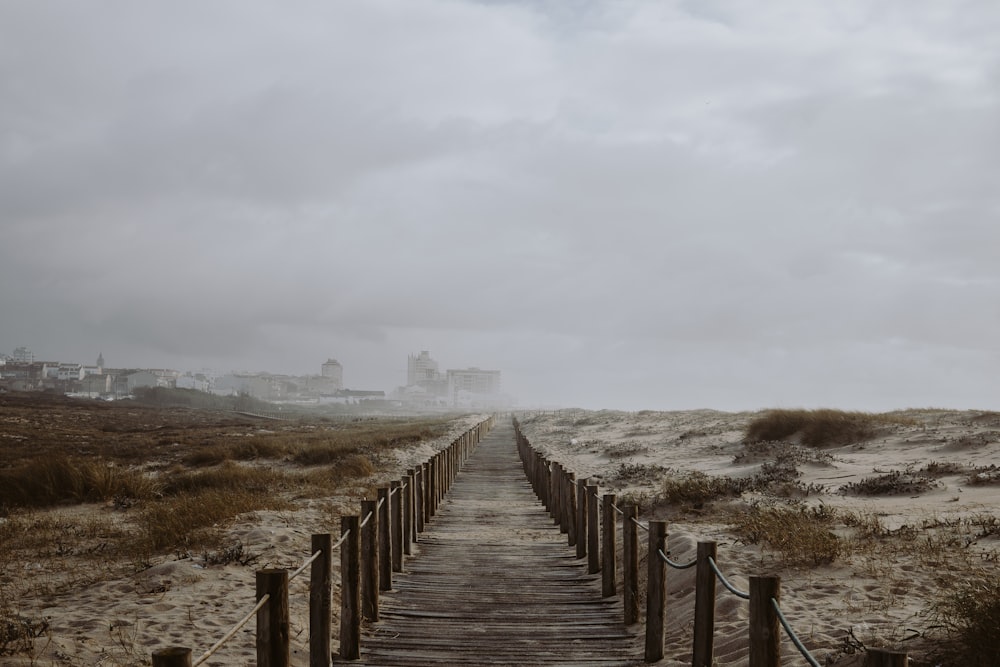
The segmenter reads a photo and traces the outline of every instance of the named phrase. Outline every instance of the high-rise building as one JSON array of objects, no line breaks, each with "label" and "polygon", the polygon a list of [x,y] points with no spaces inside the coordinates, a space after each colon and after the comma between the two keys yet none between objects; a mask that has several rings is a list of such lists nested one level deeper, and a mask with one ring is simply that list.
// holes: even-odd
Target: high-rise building
[{"label": "high-rise building", "polygon": [[330,357],[321,367],[321,376],[326,379],[327,389],[339,390],[343,390],[343,366],[336,360]]},{"label": "high-rise building", "polygon": [[407,385],[412,386],[421,386],[430,387],[439,381],[440,375],[438,368],[438,362],[431,358],[428,351],[424,350],[417,355],[409,355],[408,360],[407,381]]},{"label": "high-rise building", "polygon": [[16,363],[34,363],[34,356],[32,351],[27,347],[23,346],[15,349],[11,357],[11,360]]}]

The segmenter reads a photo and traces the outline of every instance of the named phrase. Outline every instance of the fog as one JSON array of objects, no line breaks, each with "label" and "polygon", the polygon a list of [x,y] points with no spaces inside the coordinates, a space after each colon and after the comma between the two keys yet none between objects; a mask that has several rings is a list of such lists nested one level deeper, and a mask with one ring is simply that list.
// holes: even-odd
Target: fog
[{"label": "fog", "polygon": [[39,358],[93,363],[100,351],[111,366],[315,373],[329,356],[341,361],[349,388],[389,390],[406,382],[406,355],[428,349],[444,368],[501,369],[504,389],[521,403],[626,409],[828,407],[873,410],[912,407],[999,408],[1000,168],[1000,6],[992,2],[669,2],[634,0],[587,3],[413,0],[337,3],[49,1],[13,0],[0,4],[0,353],[27,344]]}]

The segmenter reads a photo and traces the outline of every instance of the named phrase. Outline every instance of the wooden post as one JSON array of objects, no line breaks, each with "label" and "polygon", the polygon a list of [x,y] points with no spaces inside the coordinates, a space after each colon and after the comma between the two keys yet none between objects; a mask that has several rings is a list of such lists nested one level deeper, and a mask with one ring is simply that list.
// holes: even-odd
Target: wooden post
[{"label": "wooden post", "polygon": [[588,536],[588,572],[592,574],[599,572],[601,567],[600,562],[599,540],[600,534],[599,527],[598,494],[598,486],[594,485],[587,485],[587,504],[588,514],[587,518]]},{"label": "wooden post", "polygon": [[415,480],[414,497],[415,505],[414,509],[415,517],[415,541],[417,541],[419,533],[424,532],[424,504],[423,500],[424,474],[424,470],[423,466],[418,466],[415,470]]},{"label": "wooden post", "polygon": [[269,600],[257,613],[257,627],[256,640],[257,664],[261,667],[288,667],[290,659],[290,634],[288,596],[288,572],[283,569],[264,569],[256,572],[256,599],[258,603],[265,594],[269,596]]},{"label": "wooden post", "polygon": [[616,579],[617,575],[616,564],[616,524],[614,503],[616,499],[616,494],[603,494],[602,502],[602,597],[610,597],[616,595]]},{"label": "wooden post", "polygon": [[634,504],[624,507],[623,526],[623,588],[624,624],[630,625],[638,622],[639,616],[638,572],[639,565],[638,554],[638,539],[636,522],[638,515],[638,508]]},{"label": "wooden post", "polygon": [[712,667],[714,658],[714,620],[717,579],[708,559],[716,560],[717,546],[714,541],[698,542],[697,549],[696,581],[692,663],[693,667]]},{"label": "wooden post", "polygon": [[433,475],[430,461],[422,464],[423,473],[422,477],[423,481],[422,486],[423,496],[422,500],[425,529],[427,523],[429,523],[433,515],[431,496],[433,487]]},{"label": "wooden post", "polygon": [[588,540],[587,535],[587,487],[589,483],[589,479],[585,478],[577,481],[576,487],[577,525],[576,558],[584,558],[587,554],[587,544]]},{"label": "wooden post", "polygon": [[348,535],[341,547],[341,606],[340,629],[340,657],[345,660],[356,660],[360,658],[361,610],[360,581],[360,519],[356,516],[341,516],[341,536]]},{"label": "wooden post", "polygon": [[568,473],[565,488],[568,522],[568,546],[575,546],[577,543],[578,516],[577,505],[577,487],[574,473]]},{"label": "wooden post", "polygon": [[651,521],[649,523],[649,533],[647,563],[648,569],[648,579],[645,644],[645,662],[656,662],[664,657],[665,592],[665,570],[666,564],[658,552],[666,550],[666,521]]},{"label": "wooden post", "polygon": [[865,667],[908,667],[908,654],[905,652],[874,648],[868,648]]},{"label": "wooden post", "polygon": [[412,543],[415,537],[414,532],[415,527],[414,514],[414,481],[415,477],[411,468],[403,478],[402,500],[403,524],[403,555],[409,556],[412,555]]},{"label": "wooden post", "polygon": [[780,603],[780,577],[772,576],[751,576],[749,584],[750,599],[749,604],[749,667],[780,667],[780,645],[779,622],[776,612],[772,603],[772,599]]},{"label": "wooden post", "polygon": [[360,573],[363,618],[374,622],[379,620],[379,513],[377,509],[377,501],[366,500],[361,502],[361,509],[362,521],[371,514],[361,531],[361,550]]},{"label": "wooden post", "polygon": [[379,554],[378,558],[379,572],[379,587],[382,592],[392,589],[391,533],[389,488],[379,488],[378,493],[379,510],[378,515],[378,536]]},{"label": "wooden post", "polygon": [[402,486],[400,481],[391,481],[390,487],[391,529],[391,546],[392,568],[394,572],[402,572],[403,540],[403,534],[404,532],[402,506]]},{"label": "wooden post", "polygon": [[310,626],[310,667],[329,667],[331,663],[332,592],[332,536],[328,534],[313,534],[311,540],[311,553],[321,553],[312,564],[310,574],[309,610]]},{"label": "wooden post", "polygon": [[191,667],[192,663],[192,653],[191,649],[179,647],[169,647],[153,651],[152,656],[152,663],[153,667]]}]

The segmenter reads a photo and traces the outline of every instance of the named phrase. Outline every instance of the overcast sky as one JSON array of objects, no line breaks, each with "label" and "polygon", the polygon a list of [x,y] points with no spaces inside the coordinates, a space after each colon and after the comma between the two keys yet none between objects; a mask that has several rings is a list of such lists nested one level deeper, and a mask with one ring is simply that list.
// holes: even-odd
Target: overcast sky
[{"label": "overcast sky", "polygon": [[405,382],[407,354],[429,350],[443,368],[499,368],[505,388],[523,403],[623,409],[826,407],[872,410],[925,406],[1000,408],[1000,2],[927,0],[502,2],[453,0],[277,1],[3,0],[0,4],[0,353],[26,344],[42,359],[92,363],[102,351],[109,365],[312,373],[330,356],[342,362],[347,387],[389,390]]}]

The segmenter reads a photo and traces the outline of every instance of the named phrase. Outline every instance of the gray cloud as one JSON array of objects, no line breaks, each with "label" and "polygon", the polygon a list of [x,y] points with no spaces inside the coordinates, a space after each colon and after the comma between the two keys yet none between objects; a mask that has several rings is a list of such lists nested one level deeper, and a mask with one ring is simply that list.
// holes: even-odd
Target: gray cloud
[{"label": "gray cloud", "polygon": [[298,3],[294,8],[255,2],[121,4],[9,2],[0,13],[0,352],[26,343],[44,357],[89,359],[102,349],[113,363],[181,367],[205,365],[313,373],[329,355],[342,360],[349,385],[389,389],[402,381],[406,353],[428,348],[445,366],[501,367],[507,388],[525,401],[638,408],[828,405],[877,409],[911,405],[996,406],[996,346],[1000,199],[995,187],[1000,129],[1000,57],[992,46],[1000,19],[992,2],[969,2],[960,11],[927,1],[902,5],[698,2],[534,3],[379,0],[360,4]]}]

